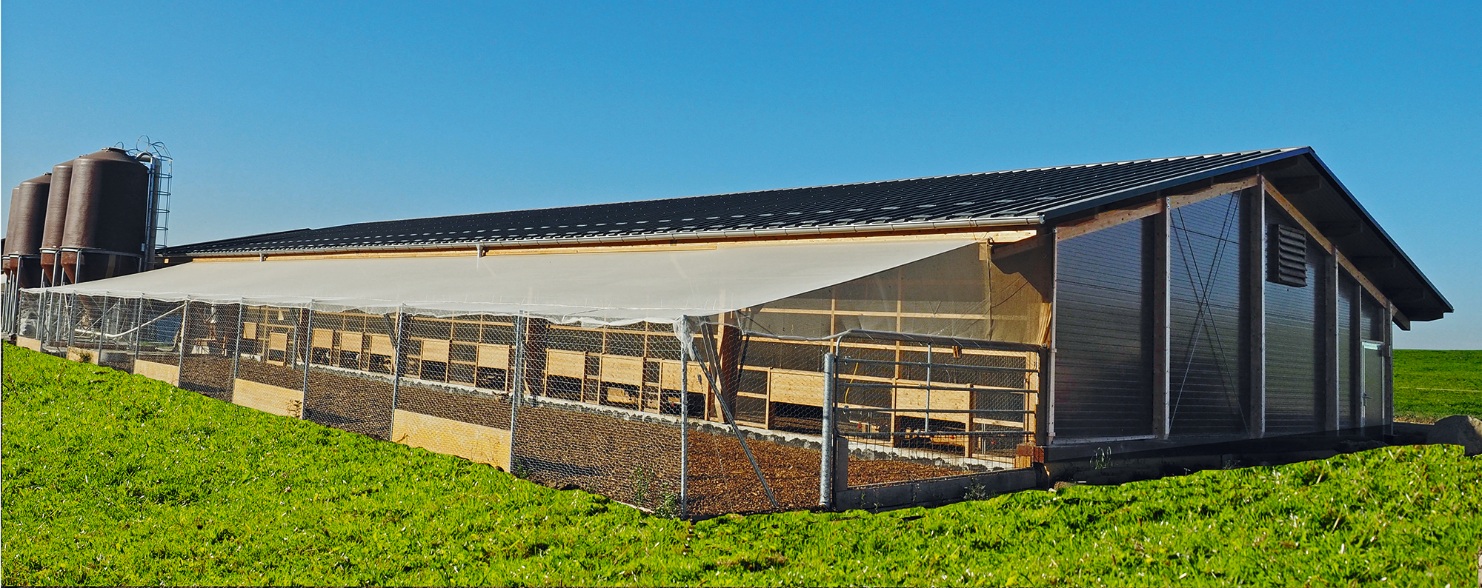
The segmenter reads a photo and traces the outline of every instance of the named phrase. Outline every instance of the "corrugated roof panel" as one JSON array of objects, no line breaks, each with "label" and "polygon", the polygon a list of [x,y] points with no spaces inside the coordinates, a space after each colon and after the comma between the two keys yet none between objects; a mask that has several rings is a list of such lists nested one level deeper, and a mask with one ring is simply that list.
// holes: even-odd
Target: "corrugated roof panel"
[{"label": "corrugated roof panel", "polygon": [[873,226],[971,220],[1033,218],[1070,209],[1112,195],[1127,197],[1158,189],[1160,183],[1223,173],[1256,161],[1306,151],[1300,148],[1244,152],[1042,168],[641,201],[362,223],[315,229],[307,229],[186,245],[168,249],[167,255],[264,252],[465,243],[587,239],[651,235],[828,227]]}]

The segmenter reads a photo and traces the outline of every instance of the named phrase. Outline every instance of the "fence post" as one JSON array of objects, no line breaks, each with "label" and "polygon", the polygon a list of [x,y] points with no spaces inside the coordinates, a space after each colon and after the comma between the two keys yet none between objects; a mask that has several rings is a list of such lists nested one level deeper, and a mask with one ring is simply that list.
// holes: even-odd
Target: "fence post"
[{"label": "fence post", "polygon": [[836,457],[834,453],[835,421],[835,411],[837,356],[833,353],[825,353],[824,358],[824,385],[822,407],[821,454],[820,489],[819,505],[825,508],[832,508],[834,500],[834,464]]},{"label": "fence post", "polygon": [[681,383],[680,390],[681,394],[680,403],[681,420],[680,443],[680,477],[679,500],[679,515],[682,519],[687,516],[688,480],[688,471],[689,467],[688,452],[689,437],[688,432],[689,421],[688,392],[688,352],[686,343],[693,343],[689,341],[680,343],[680,367]]},{"label": "fence post", "polygon": [[524,383],[526,372],[526,338],[528,330],[528,316],[518,314],[515,318],[514,330],[515,348],[513,383],[510,387],[510,402],[511,406],[509,455],[510,473],[514,473],[516,469],[516,454],[515,443],[518,419],[517,414],[524,390]]},{"label": "fence post", "polygon": [[398,305],[394,324],[393,341],[393,379],[392,398],[393,418],[394,422],[394,412],[398,404],[399,388],[401,378],[402,366],[403,322],[405,311],[404,305]]},{"label": "fence post", "polygon": [[[134,325],[134,333],[131,352],[132,359],[137,361],[139,352],[143,328],[143,307],[144,298],[140,297],[135,299],[136,309]],[[131,363],[130,372],[134,371],[134,367]]]},{"label": "fence post", "polygon": [[98,322],[97,335],[98,340],[96,352],[94,358],[96,365],[103,366],[102,356],[103,352],[103,341],[106,330],[109,296],[105,293],[102,300],[101,309]]},{"label": "fence post", "polygon": [[178,386],[180,382],[179,374],[183,371],[184,360],[188,334],[187,331],[190,299],[187,297],[181,309],[181,315],[180,324],[177,335],[179,348],[178,353],[176,385]]},{"label": "fence post", "polygon": [[311,298],[305,313],[306,317],[302,340],[304,345],[304,367],[302,388],[304,400],[300,415],[300,419],[307,419],[309,394],[309,372],[312,361],[312,346],[313,320],[314,316],[313,309],[313,301]]},{"label": "fence post", "polygon": [[69,354],[75,342],[75,335],[77,327],[77,323],[80,317],[75,316],[79,305],[78,302],[79,295],[73,293],[69,298],[67,316],[68,330],[66,342],[66,350]]},{"label": "fence post", "polygon": [[232,379],[231,385],[234,392],[235,387],[235,383],[238,378],[239,372],[241,342],[243,337],[243,330],[245,318],[245,299],[239,299],[238,308],[238,318],[234,332],[234,344],[231,375]]}]

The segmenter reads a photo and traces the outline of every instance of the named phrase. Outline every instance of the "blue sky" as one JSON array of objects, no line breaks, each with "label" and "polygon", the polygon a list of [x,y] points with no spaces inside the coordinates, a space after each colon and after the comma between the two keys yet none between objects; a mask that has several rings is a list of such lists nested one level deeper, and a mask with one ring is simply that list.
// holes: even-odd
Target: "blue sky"
[{"label": "blue sky", "polygon": [[736,3],[252,2],[127,3],[6,0],[0,13],[3,184],[10,187],[73,156],[145,134],[167,143],[177,160],[170,242],[176,244],[277,230],[376,220],[1289,146],[1311,145],[1459,310],[1398,337],[1399,347],[1482,348],[1481,219],[1477,173],[1482,151],[1482,3],[1037,3]]}]

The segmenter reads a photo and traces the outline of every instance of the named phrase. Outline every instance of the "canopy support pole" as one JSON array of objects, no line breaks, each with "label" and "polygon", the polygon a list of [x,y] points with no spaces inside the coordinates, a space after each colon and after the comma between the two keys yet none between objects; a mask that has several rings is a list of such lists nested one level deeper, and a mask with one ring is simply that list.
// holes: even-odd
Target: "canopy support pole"
[{"label": "canopy support pole", "polygon": [[300,419],[307,419],[309,399],[309,382],[310,376],[309,372],[312,361],[312,348],[313,300],[311,299],[305,312],[305,324],[302,338],[304,354],[303,379],[302,389],[304,401],[300,413]]},{"label": "canopy support pole", "polygon": [[780,506],[766,480],[764,475],[747,443],[744,432],[740,429],[735,420],[729,403],[725,400],[715,376],[711,373],[719,363],[717,354],[710,344],[711,337],[707,334],[705,338],[707,343],[706,350],[709,355],[711,369],[702,370],[711,389],[714,394],[726,420],[740,444],[744,453],[773,508],[780,510]]},{"label": "canopy support pole", "polygon": [[510,392],[510,430],[509,455],[510,473],[514,475],[517,468],[516,442],[518,419],[517,414],[525,388],[526,370],[526,343],[529,317],[524,315],[515,316],[514,329],[515,349],[513,371],[513,382],[509,384]]}]

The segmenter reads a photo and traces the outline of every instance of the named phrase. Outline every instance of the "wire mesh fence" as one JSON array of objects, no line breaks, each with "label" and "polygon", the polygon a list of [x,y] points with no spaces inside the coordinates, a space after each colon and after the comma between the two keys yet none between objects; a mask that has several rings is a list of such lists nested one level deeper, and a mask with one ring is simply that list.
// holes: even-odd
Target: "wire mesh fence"
[{"label": "wire mesh fence", "polygon": [[1032,439],[1041,354],[1034,346],[851,330],[837,336],[806,338],[743,329],[735,317],[702,317],[673,323],[565,324],[527,316],[449,313],[407,306],[377,313],[313,303],[302,307],[107,296],[52,296],[29,293],[17,299],[17,334],[37,340],[43,349],[159,379],[222,401],[485,463],[552,487],[585,489],[659,514],[694,517],[818,507],[838,489],[905,483],[1015,467],[1015,448]]}]

